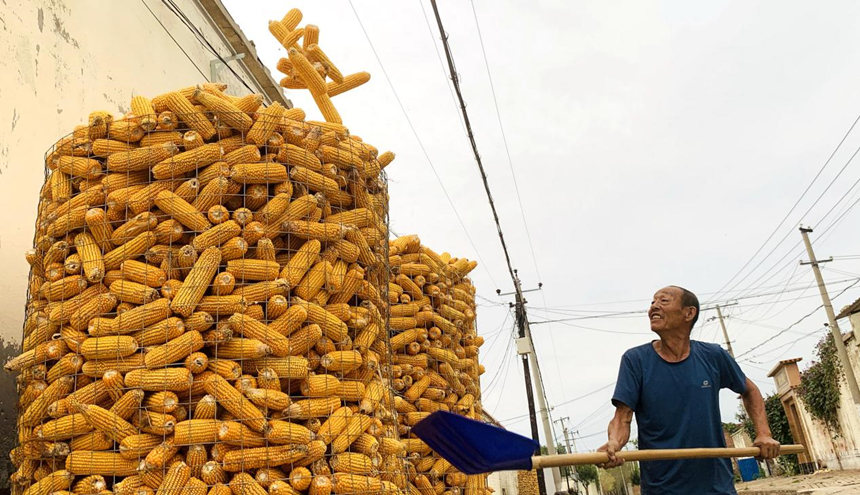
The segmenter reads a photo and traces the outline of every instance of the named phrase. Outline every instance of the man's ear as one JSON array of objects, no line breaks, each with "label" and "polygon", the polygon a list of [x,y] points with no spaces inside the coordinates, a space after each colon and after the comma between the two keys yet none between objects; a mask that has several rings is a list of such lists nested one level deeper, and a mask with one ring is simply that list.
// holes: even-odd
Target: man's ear
[{"label": "man's ear", "polygon": [[684,314],[685,321],[691,322],[696,316],[697,312],[696,308],[692,306],[684,307],[685,311],[685,316]]}]

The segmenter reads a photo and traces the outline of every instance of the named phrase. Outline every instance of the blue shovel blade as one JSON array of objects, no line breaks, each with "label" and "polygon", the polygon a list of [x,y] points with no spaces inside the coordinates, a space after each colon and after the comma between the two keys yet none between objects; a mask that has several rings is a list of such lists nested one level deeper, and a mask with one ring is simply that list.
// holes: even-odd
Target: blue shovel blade
[{"label": "blue shovel blade", "polygon": [[479,421],[445,411],[437,411],[415,425],[411,431],[451,464],[465,474],[477,474],[505,470],[528,470],[532,468],[531,457],[539,446],[534,440]]}]

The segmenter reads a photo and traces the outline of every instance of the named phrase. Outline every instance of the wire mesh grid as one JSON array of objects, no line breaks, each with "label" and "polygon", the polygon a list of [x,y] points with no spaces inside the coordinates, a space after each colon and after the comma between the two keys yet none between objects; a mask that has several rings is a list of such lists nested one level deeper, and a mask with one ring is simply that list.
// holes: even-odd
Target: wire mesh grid
[{"label": "wire mesh grid", "polygon": [[[19,373],[19,446],[13,451],[15,491],[29,495],[58,492],[134,494],[191,492],[195,493],[352,494],[407,492],[413,495],[485,493],[486,477],[465,477],[409,434],[410,427],[437,408],[480,416],[478,338],[474,323],[474,288],[466,276],[475,263],[437,254],[411,235],[388,242],[388,195],[384,167],[393,158],[350,134],[341,124],[305,121],[302,110],[260,106],[260,96],[230,97],[212,83],[152,99],[152,112],[115,120],[99,111],[48,151],[34,240],[22,354],[5,367]],[[225,101],[240,111],[211,111]],[[188,104],[189,113],[171,112]]]}]

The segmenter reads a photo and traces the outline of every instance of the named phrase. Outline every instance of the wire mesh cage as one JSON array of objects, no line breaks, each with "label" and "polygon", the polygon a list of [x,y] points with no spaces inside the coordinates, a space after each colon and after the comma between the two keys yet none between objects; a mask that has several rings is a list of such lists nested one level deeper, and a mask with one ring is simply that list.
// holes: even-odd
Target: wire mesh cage
[{"label": "wire mesh cage", "polygon": [[224,85],[208,83],[153,97],[133,97],[130,114],[118,119],[99,111],[48,150],[32,249],[26,256],[31,268],[21,354],[5,365],[19,376],[18,447],[12,450],[14,492],[32,495],[59,493],[137,495],[213,494],[298,495],[409,493],[413,495],[482,495],[488,492],[485,476],[463,476],[411,434],[410,427],[437,408],[477,417],[481,416],[477,333],[473,286],[467,276],[476,263],[431,251],[415,235],[389,240],[386,167],[395,157],[363,141],[340,123],[308,120],[302,110],[262,104],[261,95],[229,96]]}]

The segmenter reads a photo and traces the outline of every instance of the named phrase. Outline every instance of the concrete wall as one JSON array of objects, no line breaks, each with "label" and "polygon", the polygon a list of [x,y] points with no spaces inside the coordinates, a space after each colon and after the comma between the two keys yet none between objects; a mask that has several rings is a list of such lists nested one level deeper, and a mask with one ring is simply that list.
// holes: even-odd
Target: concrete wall
[{"label": "concrete wall", "polygon": [[[43,155],[58,138],[71,132],[74,126],[85,122],[90,111],[104,110],[119,114],[129,111],[130,98],[136,94],[154,96],[167,91],[204,82],[209,77],[211,53],[159,0],[110,1],[102,0],[4,0],[0,5],[0,113],[0,262],[4,272],[0,280],[0,338],[20,342],[28,269],[22,254],[31,247],[39,189],[43,181]],[[195,0],[175,0],[177,4],[223,56],[233,53]],[[231,93],[241,95],[249,91],[222,65],[215,78],[229,84]],[[232,62],[231,66],[258,92],[263,92],[241,63]]]}]

